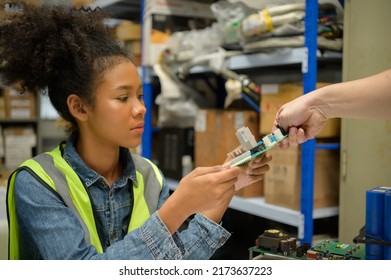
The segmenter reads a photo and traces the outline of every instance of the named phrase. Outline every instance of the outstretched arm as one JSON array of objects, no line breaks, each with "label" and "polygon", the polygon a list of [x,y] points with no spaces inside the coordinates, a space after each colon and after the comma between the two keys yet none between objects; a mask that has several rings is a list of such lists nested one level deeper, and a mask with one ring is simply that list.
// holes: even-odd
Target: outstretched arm
[{"label": "outstretched arm", "polygon": [[391,119],[391,110],[389,109],[391,105],[391,69],[385,71],[372,76],[352,81],[334,84],[315,90],[296,99],[282,106],[276,115],[273,131],[277,125],[289,131],[289,138],[285,140],[281,143],[281,147],[285,148],[292,144],[300,144],[314,137],[321,131],[325,124],[327,119],[332,118],[378,119]]}]

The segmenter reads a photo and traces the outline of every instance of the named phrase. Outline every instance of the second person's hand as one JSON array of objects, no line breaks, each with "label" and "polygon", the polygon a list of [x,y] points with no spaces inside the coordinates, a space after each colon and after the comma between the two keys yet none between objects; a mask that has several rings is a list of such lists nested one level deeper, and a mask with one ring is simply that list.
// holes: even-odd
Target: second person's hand
[{"label": "second person's hand", "polygon": [[273,132],[279,126],[288,132],[288,137],[280,142],[279,146],[283,149],[287,149],[291,146],[295,146],[315,137],[323,128],[327,121],[327,117],[323,111],[317,107],[311,105],[314,93],[308,93],[282,106],[277,113],[275,119],[272,129]]}]

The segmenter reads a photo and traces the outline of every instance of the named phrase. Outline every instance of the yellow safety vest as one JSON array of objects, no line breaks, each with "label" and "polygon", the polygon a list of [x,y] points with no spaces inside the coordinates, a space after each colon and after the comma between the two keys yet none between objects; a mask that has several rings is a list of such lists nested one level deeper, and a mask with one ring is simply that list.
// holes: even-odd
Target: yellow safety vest
[{"label": "yellow safety vest", "polygon": [[[96,226],[92,205],[88,194],[84,185],[76,173],[62,157],[63,146],[61,145],[50,152],[44,153],[26,161],[16,170],[12,173],[8,181],[7,196],[7,214],[9,226],[9,234],[8,251],[9,259],[19,259],[20,254],[19,249],[19,228],[16,215],[16,208],[14,196],[14,183],[16,175],[20,170],[25,170],[35,176],[39,177],[46,187],[57,192],[67,206],[71,208],[73,212],[77,217],[83,228],[85,233],[85,241],[95,247],[98,253],[103,253],[103,249],[100,240]],[[137,184],[133,182],[133,209],[128,228],[129,232],[139,227],[156,211],[160,192],[163,185],[163,178],[158,168],[150,161],[138,155],[132,155],[135,164]]]}]

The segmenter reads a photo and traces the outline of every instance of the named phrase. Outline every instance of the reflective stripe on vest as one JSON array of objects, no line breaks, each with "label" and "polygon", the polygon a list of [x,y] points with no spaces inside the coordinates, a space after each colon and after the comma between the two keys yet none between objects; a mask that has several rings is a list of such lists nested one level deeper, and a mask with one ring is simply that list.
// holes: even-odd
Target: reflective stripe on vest
[{"label": "reflective stripe on vest", "polygon": [[[61,197],[66,205],[71,208],[83,228],[85,235],[85,241],[95,247],[98,253],[104,253],[101,245],[95,222],[93,210],[89,196],[83,184],[78,176],[74,171],[62,157],[60,147],[59,147],[48,153],[41,154],[32,159],[28,160],[21,165],[31,170],[51,188],[57,192]],[[137,155],[132,155],[136,168],[137,185],[133,182],[133,192],[134,202],[133,209],[128,228],[128,232],[132,231],[140,226],[156,211],[160,192],[163,184],[163,179],[161,174],[157,167],[150,161]],[[13,194],[14,182],[17,171],[11,175],[9,182],[7,198],[10,228],[9,249],[9,259],[19,259],[19,231],[16,218],[15,204]]]}]

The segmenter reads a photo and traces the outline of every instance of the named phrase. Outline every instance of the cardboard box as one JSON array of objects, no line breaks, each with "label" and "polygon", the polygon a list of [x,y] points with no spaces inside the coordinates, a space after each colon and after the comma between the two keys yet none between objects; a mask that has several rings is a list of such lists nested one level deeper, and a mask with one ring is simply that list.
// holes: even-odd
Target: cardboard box
[{"label": "cardboard box", "polygon": [[115,31],[116,33],[116,37],[121,41],[140,41],[141,39],[141,25],[128,20],[124,20],[116,27]]},{"label": "cardboard box", "polygon": [[[260,131],[261,135],[266,135],[270,133],[274,122],[276,113],[277,113],[281,106],[285,104],[302,95],[303,95],[303,90],[302,83],[286,83],[282,84],[263,84],[261,87],[262,94],[260,108],[261,106],[261,114]],[[340,132],[341,120],[336,118],[334,119],[329,119],[326,123],[324,128],[317,136],[317,138],[335,138],[340,136]],[[328,83],[317,83],[317,89],[330,84]]]},{"label": "cardboard box", "polygon": [[131,57],[132,58],[132,62],[137,66],[141,66],[141,42],[137,40],[133,41],[124,41],[124,46],[127,52]]},{"label": "cardboard box", "polygon": [[141,42],[138,40],[133,40],[131,41],[125,41],[124,43],[126,51],[132,55],[140,55],[141,53]]},{"label": "cardboard box", "polygon": [[70,1],[73,8],[74,7],[78,8],[82,7],[87,7],[94,2],[96,1],[94,0],[72,0]]},{"label": "cardboard box", "polygon": [[33,127],[28,126],[26,127],[8,127],[3,129],[4,139],[5,163],[5,168],[10,171],[14,170],[22,163],[33,156],[33,150],[37,144],[37,138]]},{"label": "cardboard box", "polygon": [[[285,207],[296,210],[300,210],[301,190],[301,149],[299,145],[298,147],[292,147],[287,150],[273,149],[269,151],[273,158],[269,165],[271,169],[265,175],[264,189],[265,197],[265,202],[276,205]],[[315,155],[314,190],[314,208],[319,208],[333,206],[337,206],[339,201],[339,150],[316,150]]]},{"label": "cardboard box", "polygon": [[[254,135],[256,140],[260,139],[258,130],[259,124],[259,113],[252,111],[238,111],[216,110],[199,110],[197,114],[195,129],[195,166],[209,166],[220,165],[224,163],[227,157],[227,154],[239,146],[240,144],[235,134],[237,130],[243,126],[247,126]],[[237,192],[237,196],[248,197],[263,196],[263,181],[261,181],[244,188]]]},{"label": "cardboard box", "polygon": [[5,100],[4,96],[1,96],[0,94],[0,119],[5,119],[6,117],[6,111]]},{"label": "cardboard box", "polygon": [[22,93],[22,92],[16,89],[9,87],[3,89],[5,108],[6,118],[15,119],[28,119],[36,117],[36,99],[34,93],[30,92],[26,92]]},{"label": "cardboard box", "polygon": [[192,28],[201,29],[209,27],[215,18],[209,3],[200,3],[197,1],[175,0],[146,0],[146,5],[144,17],[143,34],[143,46],[142,57],[143,65],[152,66],[158,62],[160,54],[165,49],[165,44],[173,32],[187,31]]}]

